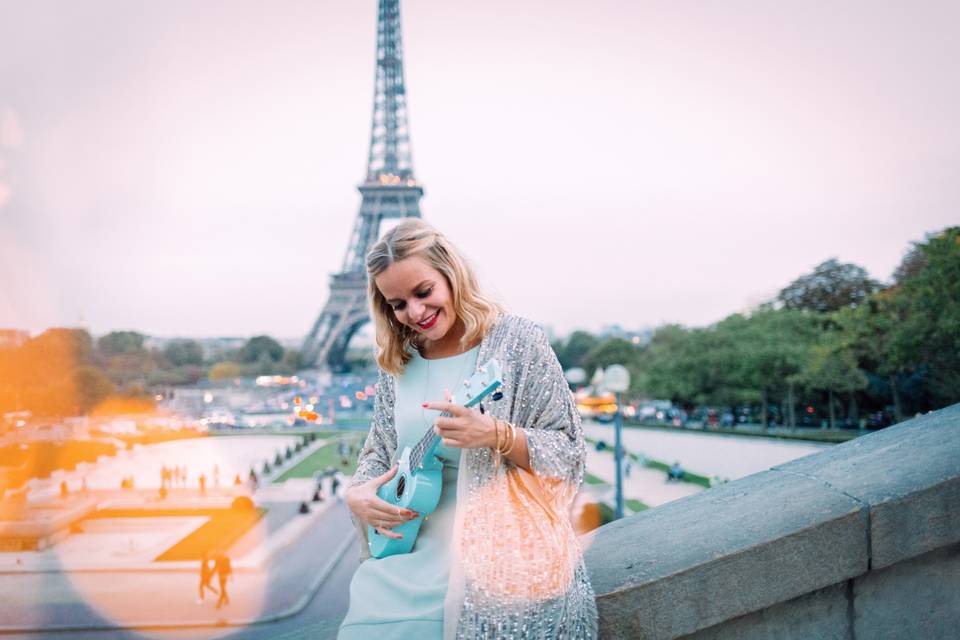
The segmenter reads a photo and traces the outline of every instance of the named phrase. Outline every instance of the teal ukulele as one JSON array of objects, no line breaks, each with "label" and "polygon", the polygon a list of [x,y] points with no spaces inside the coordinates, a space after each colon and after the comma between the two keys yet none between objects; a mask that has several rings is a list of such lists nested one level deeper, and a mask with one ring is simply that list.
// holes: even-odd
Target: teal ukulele
[{"label": "teal ukulele", "polygon": [[[419,516],[390,529],[402,535],[402,539],[395,539],[382,535],[371,526],[367,527],[370,555],[375,558],[382,558],[393,555],[407,553],[412,550],[424,518],[436,509],[441,494],[443,461],[436,453],[441,441],[431,425],[419,442],[413,447],[406,447],[399,456],[397,474],[377,490],[378,496],[388,503],[417,512]],[[502,371],[496,359],[491,359],[476,372],[469,380],[464,382],[465,389],[450,401],[468,407],[476,405],[487,395],[498,390],[502,383]],[[494,394],[493,399],[499,399],[499,392]],[[444,411],[441,416],[450,416]]]}]

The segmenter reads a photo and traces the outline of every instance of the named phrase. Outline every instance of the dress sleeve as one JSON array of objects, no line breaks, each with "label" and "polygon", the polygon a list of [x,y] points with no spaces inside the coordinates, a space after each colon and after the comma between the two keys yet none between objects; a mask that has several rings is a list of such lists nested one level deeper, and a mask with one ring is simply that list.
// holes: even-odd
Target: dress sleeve
[{"label": "dress sleeve", "polygon": [[[378,377],[377,388],[370,430],[360,451],[356,471],[347,483],[347,488],[363,483],[384,473],[389,470],[392,458],[397,446],[397,436],[394,422],[395,384],[393,376],[380,370]],[[351,513],[350,517],[357,531],[360,542],[360,561],[370,558],[366,525]]]},{"label": "dress sleeve", "polygon": [[393,376],[382,371],[379,372],[371,426],[358,457],[357,469],[347,485],[348,488],[367,481],[381,475],[389,470],[392,458],[397,446],[397,438],[394,420],[395,384]]},{"label": "dress sleeve", "polygon": [[582,482],[585,460],[585,453],[580,416],[559,362],[542,329],[534,324],[522,361],[524,370],[521,375],[518,400],[520,408],[515,426],[522,428],[526,436],[531,468],[538,476],[563,481],[576,491]]}]

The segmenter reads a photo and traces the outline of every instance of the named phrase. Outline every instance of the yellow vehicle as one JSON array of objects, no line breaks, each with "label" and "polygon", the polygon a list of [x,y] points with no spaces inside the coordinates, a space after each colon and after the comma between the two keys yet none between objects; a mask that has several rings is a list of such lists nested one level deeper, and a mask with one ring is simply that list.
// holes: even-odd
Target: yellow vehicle
[{"label": "yellow vehicle", "polygon": [[611,393],[599,396],[581,395],[576,396],[576,404],[582,418],[586,418],[595,419],[599,421],[606,421],[612,419],[617,410],[616,397]]}]

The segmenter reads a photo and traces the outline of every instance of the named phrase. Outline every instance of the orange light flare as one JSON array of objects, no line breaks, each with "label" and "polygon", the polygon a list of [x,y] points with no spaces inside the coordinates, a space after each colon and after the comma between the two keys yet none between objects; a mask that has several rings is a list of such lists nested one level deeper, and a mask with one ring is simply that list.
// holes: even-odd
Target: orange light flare
[{"label": "orange light flare", "polygon": [[571,511],[577,489],[566,481],[536,476],[523,472],[510,472],[477,489],[471,496],[464,524],[461,552],[466,578],[496,602],[504,603],[546,600],[560,595],[570,588],[582,550],[571,521]]},{"label": "orange light flare", "polygon": [[[268,577],[281,557],[267,552],[269,534],[264,504],[254,504],[249,471],[254,470],[262,487],[268,463],[272,471],[278,471],[276,459],[286,459],[285,450],[296,445],[296,436],[256,436],[220,438],[197,434],[187,439],[169,440],[125,451],[99,461],[90,475],[90,497],[101,504],[96,516],[84,518],[71,528],[71,535],[52,547],[74,594],[101,617],[121,625],[202,623],[255,618],[266,613]],[[230,558],[233,572],[227,583],[230,601],[223,609],[216,609],[218,594],[207,591],[203,602],[198,603],[202,554],[214,555],[225,550]],[[191,638],[219,638],[236,630],[227,627],[216,629],[191,629],[185,632]],[[136,475],[136,484],[121,489],[120,478]],[[70,571],[83,564],[97,565],[102,571]],[[85,492],[72,485],[70,499],[83,500]],[[287,601],[273,604],[282,608],[294,604],[297,594],[291,593]],[[210,583],[219,590],[219,580],[215,575]],[[305,487],[303,498],[310,501]],[[117,572],[103,571],[115,566]]]},{"label": "orange light flare", "polygon": [[[267,521],[251,502],[243,509],[251,494],[250,469],[262,483],[267,464],[275,472],[278,458],[290,465],[285,451],[298,443],[295,436],[207,437],[194,423],[158,410],[156,396],[121,394],[102,371],[107,365],[93,347],[92,337],[82,329],[55,328],[36,336],[7,333],[0,353],[0,536],[3,540],[2,569],[11,569],[0,580],[5,612],[17,612],[17,623],[42,627],[50,619],[50,607],[86,604],[104,619],[120,624],[212,623],[220,619],[254,618],[265,611],[267,578],[279,556],[266,554]],[[227,549],[233,563],[233,578],[228,581],[230,605],[215,610],[217,596],[211,593],[197,606],[201,553]],[[46,522],[60,522],[66,517],[69,524],[13,540],[9,523],[35,531]],[[235,628],[223,627],[185,632],[192,638],[215,638],[230,634]],[[292,606],[299,594],[292,593],[281,607]],[[177,481],[161,470],[179,468]]]}]

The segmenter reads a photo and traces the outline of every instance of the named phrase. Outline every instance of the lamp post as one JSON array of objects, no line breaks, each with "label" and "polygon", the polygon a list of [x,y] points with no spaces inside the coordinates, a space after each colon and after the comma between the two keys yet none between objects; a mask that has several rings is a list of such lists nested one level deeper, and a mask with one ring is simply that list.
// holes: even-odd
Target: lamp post
[{"label": "lamp post", "polygon": [[621,435],[622,427],[622,394],[626,392],[629,387],[630,376],[628,370],[621,365],[614,364],[607,367],[604,372],[603,377],[605,387],[616,394],[615,429],[615,455],[616,477],[616,495],[615,518],[619,519],[623,517],[623,487],[622,464],[623,451]]}]

